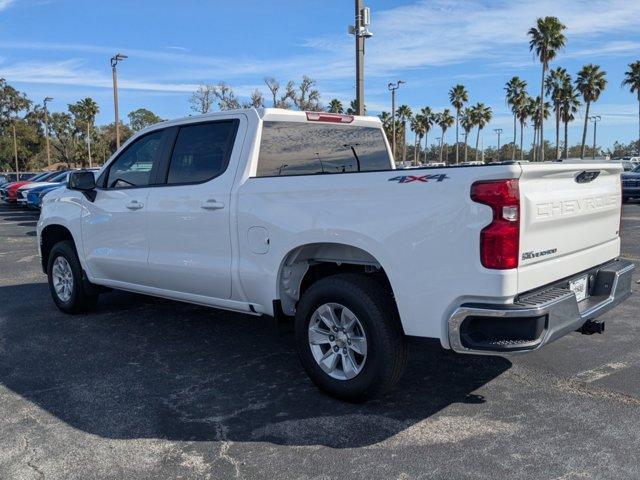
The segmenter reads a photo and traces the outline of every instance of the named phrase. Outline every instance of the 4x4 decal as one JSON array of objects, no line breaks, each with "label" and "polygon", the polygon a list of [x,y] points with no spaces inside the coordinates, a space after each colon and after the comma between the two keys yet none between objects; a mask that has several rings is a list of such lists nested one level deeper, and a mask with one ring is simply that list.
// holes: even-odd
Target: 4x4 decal
[{"label": "4x4 decal", "polygon": [[408,175],[391,178],[387,181],[394,181],[399,183],[403,183],[420,182],[426,183],[430,180],[436,180],[436,182],[441,182],[446,179],[451,178],[444,174],[429,174],[431,175],[414,176]]}]

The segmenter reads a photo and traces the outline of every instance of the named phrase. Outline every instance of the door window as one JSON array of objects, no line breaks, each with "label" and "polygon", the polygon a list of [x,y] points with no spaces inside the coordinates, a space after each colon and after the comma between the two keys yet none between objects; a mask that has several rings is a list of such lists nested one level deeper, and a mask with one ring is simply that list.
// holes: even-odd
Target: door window
[{"label": "door window", "polygon": [[238,122],[233,120],[184,126],[180,127],[171,158],[167,176],[167,184],[175,184],[202,183],[221,175],[226,169],[233,146]]},{"label": "door window", "polygon": [[148,186],[151,182],[151,176],[153,168],[157,161],[162,144],[164,130],[159,130],[148,134],[138,139],[128,146],[126,150],[113,162],[109,168],[108,179],[105,187],[114,189]]}]

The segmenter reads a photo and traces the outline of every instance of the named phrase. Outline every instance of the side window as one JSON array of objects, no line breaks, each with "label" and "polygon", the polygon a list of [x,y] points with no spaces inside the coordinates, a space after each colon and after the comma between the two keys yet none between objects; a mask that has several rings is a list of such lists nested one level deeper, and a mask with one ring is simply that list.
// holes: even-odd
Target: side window
[{"label": "side window", "polygon": [[159,130],[146,135],[133,142],[110,166],[106,186],[108,188],[116,188],[139,187],[150,185],[151,177],[151,173],[155,163],[157,162],[161,147],[164,130]]},{"label": "side window", "polygon": [[226,170],[237,130],[237,121],[231,120],[200,124],[180,127],[171,158],[167,176],[167,184],[201,183],[212,179],[220,175]]}]

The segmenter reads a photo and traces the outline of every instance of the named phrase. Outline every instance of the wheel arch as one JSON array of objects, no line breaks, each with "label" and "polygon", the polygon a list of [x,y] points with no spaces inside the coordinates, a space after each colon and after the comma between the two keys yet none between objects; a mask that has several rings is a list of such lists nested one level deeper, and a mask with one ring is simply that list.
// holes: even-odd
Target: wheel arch
[{"label": "wheel arch", "polygon": [[77,248],[75,240],[70,230],[66,226],[59,224],[49,224],[43,228],[40,234],[40,243],[41,261],[43,272],[47,274],[47,267],[51,250],[55,244],[61,241],[70,241],[77,253]]},{"label": "wheel arch", "polygon": [[276,291],[283,313],[288,316],[294,316],[296,305],[304,291],[314,282],[327,276],[339,273],[354,272],[373,275],[388,288],[391,295],[394,295],[388,275],[378,258],[363,248],[344,243],[322,242],[317,242],[299,245],[291,249],[284,257],[278,270]]}]

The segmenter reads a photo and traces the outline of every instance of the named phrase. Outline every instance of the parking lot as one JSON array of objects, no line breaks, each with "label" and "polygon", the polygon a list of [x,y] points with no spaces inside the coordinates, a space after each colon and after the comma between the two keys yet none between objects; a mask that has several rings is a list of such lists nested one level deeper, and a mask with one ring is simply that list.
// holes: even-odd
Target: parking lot
[{"label": "parking lot", "polygon": [[[328,398],[317,391],[300,367],[290,338],[276,335],[270,319],[247,316],[120,292],[102,295],[97,312],[82,316],[66,316],[55,309],[36,252],[36,214],[0,205],[0,478],[213,478],[400,478],[553,478],[640,478],[640,295],[636,294],[621,307],[607,314],[606,334],[589,336],[574,333],[538,352],[512,358],[459,356],[425,345],[413,345],[407,374],[392,395],[363,405],[351,405]],[[623,256],[640,263],[640,203],[624,206]]]}]

